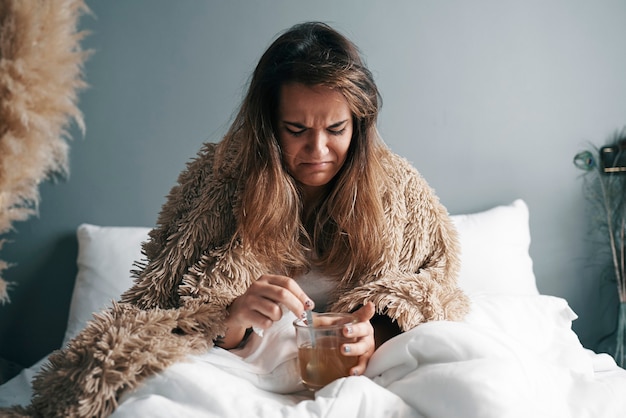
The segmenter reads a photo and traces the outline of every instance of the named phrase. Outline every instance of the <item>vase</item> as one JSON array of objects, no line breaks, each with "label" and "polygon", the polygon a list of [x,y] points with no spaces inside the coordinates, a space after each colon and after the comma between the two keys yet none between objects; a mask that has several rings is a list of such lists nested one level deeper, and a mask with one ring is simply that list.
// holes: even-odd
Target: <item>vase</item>
[{"label": "vase", "polygon": [[614,357],[619,366],[626,369],[626,302],[621,302],[619,308],[619,314],[617,323],[617,327],[615,335],[616,339],[615,344],[615,353]]},{"label": "vase", "polygon": [[607,353],[611,355],[619,366],[626,369],[626,302],[620,302],[618,310],[617,324],[615,330],[608,335],[601,339],[596,348],[596,352],[601,353]]}]

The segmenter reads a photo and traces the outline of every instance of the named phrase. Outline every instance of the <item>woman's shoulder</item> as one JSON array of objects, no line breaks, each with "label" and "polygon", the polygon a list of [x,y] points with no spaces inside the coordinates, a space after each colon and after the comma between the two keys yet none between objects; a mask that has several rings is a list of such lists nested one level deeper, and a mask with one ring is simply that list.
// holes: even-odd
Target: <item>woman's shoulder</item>
[{"label": "woman's shoulder", "polygon": [[190,163],[190,165],[196,164],[206,166],[214,166],[216,159],[220,157],[217,156],[219,147],[219,143],[204,142],[195,157]]},{"label": "woman's shoulder", "polygon": [[223,146],[223,142],[216,143],[208,142],[204,142],[195,156],[187,164],[186,169],[182,171],[178,182],[182,184],[190,181],[196,183],[200,182],[204,183],[210,179],[216,180],[220,182],[226,181],[233,176],[234,169],[237,159],[236,151],[234,152],[227,147]]},{"label": "woman's shoulder", "polygon": [[382,167],[387,174],[392,184],[401,185],[406,185],[407,182],[412,183],[416,181],[420,183],[425,183],[424,179],[417,168],[406,158],[390,150],[386,150],[382,155],[381,162]]},{"label": "woman's shoulder", "polygon": [[[167,200],[176,200],[175,204],[179,206],[190,206],[197,205],[199,201],[206,203],[213,203],[212,199],[206,199],[206,195],[218,196],[222,199],[232,200],[237,186],[237,181],[232,175],[232,169],[228,168],[224,169],[224,156],[220,151],[219,143],[213,143],[205,142],[195,156],[187,164],[185,169],[179,174],[177,183],[172,189],[170,193],[173,199]],[[192,210],[191,206],[187,209]]]},{"label": "woman's shoulder", "polygon": [[438,198],[434,190],[413,164],[406,158],[390,151],[385,154],[382,164],[384,169],[388,177],[383,194],[383,200],[394,207],[403,207],[423,210],[427,208],[432,208],[438,205]]}]

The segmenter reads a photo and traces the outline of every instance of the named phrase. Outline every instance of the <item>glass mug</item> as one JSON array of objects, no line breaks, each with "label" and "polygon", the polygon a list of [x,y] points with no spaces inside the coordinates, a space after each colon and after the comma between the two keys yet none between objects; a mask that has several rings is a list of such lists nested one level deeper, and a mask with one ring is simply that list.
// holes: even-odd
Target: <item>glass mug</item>
[{"label": "glass mug", "polygon": [[305,387],[311,390],[318,390],[336,379],[350,375],[351,368],[357,365],[359,356],[349,356],[343,355],[341,350],[342,344],[356,342],[356,338],[344,337],[343,330],[346,324],[353,324],[357,322],[355,315],[344,313],[313,313],[313,327],[309,327],[305,319],[298,319],[293,322],[296,333],[296,342],[298,350],[298,363],[301,379]]}]

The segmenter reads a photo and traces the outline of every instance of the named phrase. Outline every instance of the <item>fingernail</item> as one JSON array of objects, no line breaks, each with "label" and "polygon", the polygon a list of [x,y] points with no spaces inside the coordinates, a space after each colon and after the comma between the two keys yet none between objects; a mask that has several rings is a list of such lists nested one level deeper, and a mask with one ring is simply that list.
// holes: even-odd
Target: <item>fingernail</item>
[{"label": "fingernail", "polygon": [[352,372],[352,376],[359,376],[359,371],[357,370],[353,370]]},{"label": "fingernail", "polygon": [[344,348],[344,352],[346,353],[350,353],[351,351],[351,347],[349,345],[345,345]]},{"label": "fingernail", "polygon": [[306,312],[303,312],[300,316],[301,319],[306,319]]},{"label": "fingernail", "polygon": [[349,325],[345,327],[346,331],[347,334],[350,335],[353,333],[353,329],[352,326]]},{"label": "fingernail", "polygon": [[313,307],[313,303],[312,300],[308,299],[305,303],[305,307],[308,309],[311,309]]}]

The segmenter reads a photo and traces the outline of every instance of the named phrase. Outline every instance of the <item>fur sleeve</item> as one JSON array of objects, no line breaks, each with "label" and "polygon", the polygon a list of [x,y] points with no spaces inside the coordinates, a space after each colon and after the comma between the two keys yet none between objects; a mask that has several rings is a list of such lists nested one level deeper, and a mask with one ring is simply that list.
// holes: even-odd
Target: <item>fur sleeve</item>
[{"label": "fur sleeve", "polygon": [[377,312],[386,315],[395,320],[403,331],[410,329],[421,323],[432,320],[461,320],[469,309],[468,299],[456,284],[460,261],[458,255],[459,247],[456,230],[445,209],[426,182],[407,162],[401,161],[397,166],[402,168],[395,171],[397,190],[391,190],[385,200],[388,210],[389,231],[381,235],[390,241],[386,265],[381,271],[359,280],[353,289],[346,289],[331,309],[349,312],[370,300],[375,304]]},{"label": "fur sleeve", "polygon": [[156,308],[175,308],[179,306],[179,296],[178,289],[184,277],[195,264],[206,262],[209,257],[208,252],[223,245],[232,236],[234,224],[233,204],[234,186],[230,183],[216,180],[213,170],[213,160],[215,149],[214,144],[207,144],[180,175],[176,186],[172,188],[162,208],[157,221],[157,227],[150,232],[150,238],[143,246],[143,252],[147,259],[146,263],[136,263],[140,270],[135,271],[135,284],[122,295],[122,301],[136,305],[142,309]]}]

